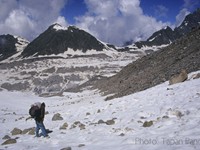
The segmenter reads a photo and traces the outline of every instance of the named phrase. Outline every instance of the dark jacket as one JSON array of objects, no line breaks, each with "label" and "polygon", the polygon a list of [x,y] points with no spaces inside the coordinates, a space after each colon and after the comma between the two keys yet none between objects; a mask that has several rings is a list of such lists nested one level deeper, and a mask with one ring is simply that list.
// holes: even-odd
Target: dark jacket
[{"label": "dark jacket", "polygon": [[43,122],[45,114],[45,103],[42,103],[40,109],[39,108],[36,112],[35,120],[39,122]]}]

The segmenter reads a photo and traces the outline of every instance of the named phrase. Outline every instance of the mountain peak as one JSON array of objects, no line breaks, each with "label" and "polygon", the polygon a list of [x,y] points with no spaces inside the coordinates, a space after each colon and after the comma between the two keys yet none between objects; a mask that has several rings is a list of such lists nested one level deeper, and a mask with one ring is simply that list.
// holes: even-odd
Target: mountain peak
[{"label": "mountain peak", "polygon": [[85,51],[92,50],[101,51],[106,48],[104,44],[99,41],[93,36],[85,31],[73,26],[64,27],[57,23],[56,23],[52,25],[49,28],[41,34],[33,41],[26,47],[22,54],[23,58],[24,57],[43,55],[50,55],[55,54],[55,55],[66,52],[69,48],[75,51],[78,50],[82,52],[87,52]]},{"label": "mountain peak", "polygon": [[80,29],[75,26],[71,26],[65,27],[57,23],[56,23],[52,25],[48,28],[58,31],[62,30],[64,31],[71,30],[69,31],[74,30],[76,29],[80,30],[82,29]]},{"label": "mountain peak", "polygon": [[57,23],[54,24],[49,27],[57,31],[60,30],[68,30],[68,27],[64,27],[61,25]]}]

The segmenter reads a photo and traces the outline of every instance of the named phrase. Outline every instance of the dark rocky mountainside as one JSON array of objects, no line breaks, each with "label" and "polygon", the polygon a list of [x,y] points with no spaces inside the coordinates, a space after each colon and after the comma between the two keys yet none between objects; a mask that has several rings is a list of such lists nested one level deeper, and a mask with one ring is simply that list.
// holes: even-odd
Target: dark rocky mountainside
[{"label": "dark rocky mountainside", "polygon": [[192,30],[190,29],[198,28],[200,26],[199,21],[200,23],[200,8],[198,9],[194,12],[193,13],[186,16],[184,20],[179,27],[175,28],[174,31],[175,33],[179,34],[179,36],[185,35],[186,34],[190,32]]},{"label": "dark rocky mountainside", "polygon": [[14,55],[19,52],[20,53],[22,52],[24,48],[28,45],[29,41],[27,41],[27,40],[20,37],[15,36],[7,34],[8,35],[0,35],[0,61],[4,60]]},{"label": "dark rocky mountainside", "polygon": [[105,47],[105,45],[104,45],[94,37],[88,33],[73,26],[69,26],[68,28],[64,28],[57,24],[53,24],[55,25],[50,26],[46,31],[41,34],[27,46],[24,50],[22,54],[23,57],[28,57],[34,55],[36,56],[41,55],[47,55],[63,53],[68,50],[69,47],[75,51],[80,49],[82,52],[86,52],[88,50],[95,49],[93,50],[102,51]]},{"label": "dark rocky mountainside", "polygon": [[168,80],[173,75],[179,72],[183,69],[187,69],[186,70],[189,74],[190,72],[200,70],[200,33],[200,29],[197,29],[177,40],[169,46],[163,49],[141,58],[123,68],[120,72],[115,75],[111,77],[96,81],[92,83],[94,88],[98,88],[104,95],[112,94],[114,95],[106,99],[111,99],[116,97],[120,97],[152,87]]},{"label": "dark rocky mountainside", "polygon": [[170,27],[166,27],[165,29],[162,29],[156,32],[145,41],[136,42],[135,45],[140,48],[143,46],[153,46],[157,45],[157,46],[165,44],[169,44],[176,40],[177,39],[181,37],[179,34],[175,34],[177,33],[173,31]]},{"label": "dark rocky mountainside", "polygon": [[14,36],[7,34],[9,35],[0,35],[0,61],[1,61],[11,56],[17,52],[17,49],[15,45],[16,44],[18,40],[15,38],[14,37]]},{"label": "dark rocky mountainside", "polygon": [[200,26],[199,21],[200,23],[200,9],[197,9],[196,11],[191,14],[187,15],[181,25],[177,27],[173,30],[169,27],[167,27],[156,32],[150,37],[145,41],[136,42],[135,45],[140,48],[143,46],[153,46],[157,45],[157,46],[165,44],[169,44],[173,42],[177,39],[188,33],[194,28],[198,28]]}]

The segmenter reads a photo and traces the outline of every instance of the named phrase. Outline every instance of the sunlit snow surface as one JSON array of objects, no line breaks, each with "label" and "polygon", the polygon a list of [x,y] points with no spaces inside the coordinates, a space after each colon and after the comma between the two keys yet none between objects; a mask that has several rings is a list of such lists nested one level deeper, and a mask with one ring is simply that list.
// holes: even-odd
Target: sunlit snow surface
[{"label": "sunlit snow surface", "polygon": [[[199,149],[200,145],[200,79],[190,79],[192,74],[188,75],[190,80],[177,84],[169,86],[167,82],[141,92],[136,93],[131,95],[109,101],[104,101],[104,97],[101,96],[98,91],[85,91],[81,93],[64,93],[64,97],[59,97],[43,98],[35,96],[30,93],[0,91],[1,100],[0,119],[0,137],[0,141],[2,144],[5,140],[1,139],[7,134],[13,138],[19,137],[16,144],[12,144],[3,146],[1,144],[0,149],[25,150],[39,149],[58,150],[65,147],[70,147],[74,150],[136,150],[140,149],[143,150],[147,149],[150,150],[161,149],[174,150],[178,149],[185,150]],[[34,120],[25,120],[28,116],[28,110],[30,105],[36,101],[45,102],[46,104],[46,110],[50,113],[46,115],[44,122],[47,128],[54,131],[50,135],[50,139],[42,138],[36,138],[32,135],[27,135],[29,134],[12,136],[10,132],[16,127],[22,130],[35,126]],[[86,126],[82,131],[79,127],[71,128],[75,121],[79,121]],[[60,113],[64,120],[58,121],[52,121],[52,116],[57,113]],[[107,121],[112,119],[116,122],[112,125],[98,124],[99,120]],[[153,121],[153,125],[149,127],[143,127],[144,121]],[[61,130],[59,129],[66,121],[69,126],[66,130]]]}]

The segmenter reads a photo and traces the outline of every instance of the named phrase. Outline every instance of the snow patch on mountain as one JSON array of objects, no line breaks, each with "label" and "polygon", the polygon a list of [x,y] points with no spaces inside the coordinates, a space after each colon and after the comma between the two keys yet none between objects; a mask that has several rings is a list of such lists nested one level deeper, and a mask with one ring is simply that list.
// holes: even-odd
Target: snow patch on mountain
[{"label": "snow patch on mountain", "polygon": [[27,40],[23,38],[18,36],[14,36],[15,39],[16,37],[17,41],[15,44],[16,49],[16,53],[14,54],[10,57],[0,62],[4,63],[18,60],[19,58],[19,57],[25,48],[30,42]]},{"label": "snow patch on mountain", "polygon": [[53,29],[57,30],[55,31],[64,30],[68,30],[68,27],[64,27],[59,24],[55,24],[54,26],[53,24]]},{"label": "snow patch on mountain", "polygon": [[19,52],[23,51],[26,46],[30,43],[29,41],[23,38],[18,36],[14,36],[17,40],[18,41],[15,45],[17,49],[17,52]]}]

